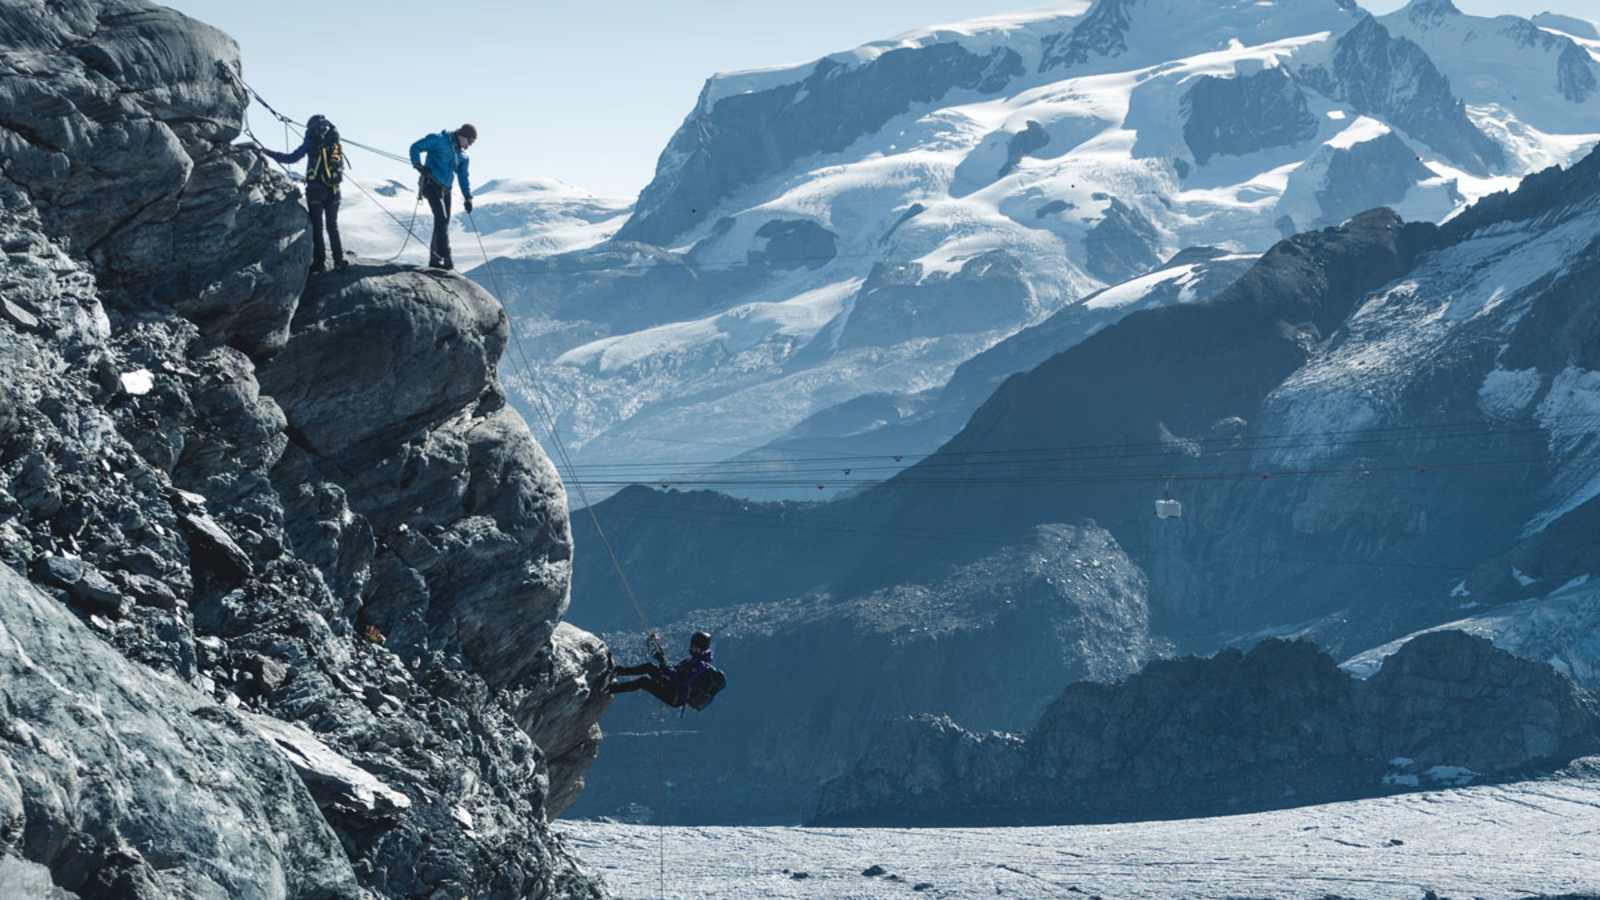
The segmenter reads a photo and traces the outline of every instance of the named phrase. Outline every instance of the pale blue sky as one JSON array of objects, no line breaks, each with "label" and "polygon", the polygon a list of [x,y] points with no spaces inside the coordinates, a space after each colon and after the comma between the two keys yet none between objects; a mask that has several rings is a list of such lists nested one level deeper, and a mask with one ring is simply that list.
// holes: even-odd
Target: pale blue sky
[{"label": "pale blue sky", "polygon": [[[477,181],[503,176],[552,176],[605,195],[632,196],[651,178],[659,151],[693,105],[704,79],[713,72],[800,62],[925,25],[1051,6],[1034,0],[809,0],[800,4],[744,0],[449,0],[163,0],[167,5],[220,27],[241,43],[248,78],[280,110],[301,119],[320,111],[338,123],[345,137],[401,151],[423,133],[472,121],[482,132],[472,165]],[[1466,12],[1532,14],[1548,9],[1596,18],[1595,0],[1455,0]],[[366,176],[390,171],[375,157],[359,153],[354,162]],[[252,118],[264,138],[281,143],[284,130],[259,128],[267,117],[258,113]],[[1363,0],[1375,13],[1403,6],[1403,0]]]}]

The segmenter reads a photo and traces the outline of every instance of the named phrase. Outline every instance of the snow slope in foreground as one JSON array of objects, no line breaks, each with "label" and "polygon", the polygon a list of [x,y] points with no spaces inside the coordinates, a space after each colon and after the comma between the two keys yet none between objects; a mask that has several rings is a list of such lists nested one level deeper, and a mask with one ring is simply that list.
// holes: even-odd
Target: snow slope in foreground
[{"label": "snow slope in foreground", "polygon": [[[1578,777],[1491,787],[1475,787],[1224,818],[1116,825],[999,829],[809,829],[786,827],[669,828],[588,822],[559,823],[557,828],[584,858],[594,862],[617,898],[773,898],[984,897],[1226,898],[1233,897],[1319,898],[1336,895],[1376,900],[1416,900],[1430,890],[1442,896],[1493,898],[1538,895],[1600,893],[1600,860],[1593,852],[1593,834],[1600,825],[1600,781]],[[902,880],[862,876],[874,864]],[[659,882],[664,847],[665,891]]]}]

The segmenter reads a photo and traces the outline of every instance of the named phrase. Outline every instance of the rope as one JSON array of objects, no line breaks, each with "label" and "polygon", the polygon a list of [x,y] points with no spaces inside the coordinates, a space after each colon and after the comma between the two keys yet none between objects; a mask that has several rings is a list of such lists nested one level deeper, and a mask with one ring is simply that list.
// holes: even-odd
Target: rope
[{"label": "rope", "polygon": [[[570,473],[573,469],[571,457],[560,435],[556,419],[544,396],[533,384],[533,369],[509,311],[505,309],[505,293],[483,243],[480,230],[469,210],[467,216],[486,268],[495,285],[496,298],[506,313],[514,347],[528,382],[526,394],[534,398],[559,457]],[[574,481],[580,500],[590,517],[597,536],[604,547],[624,592],[638,617],[641,628],[647,635],[652,650],[660,651],[659,638],[650,629],[647,615],[633,590],[618,556],[604,529],[581,481]],[[665,825],[658,825],[658,893],[665,900]],[[663,774],[660,816],[665,816],[670,799],[670,782]],[[665,773],[665,744],[658,739],[657,770]],[[657,710],[658,732],[664,730],[664,711]]]},{"label": "rope", "polygon": [[415,237],[419,244],[424,244],[423,240],[415,235],[414,228],[421,201],[420,193],[415,202],[410,224],[403,222],[361,184],[358,179],[353,178],[348,180],[353,184],[378,208],[389,218],[406,231],[406,236],[399,250],[384,262],[389,263],[395,262],[403,253],[411,240]]},{"label": "rope", "polygon": [[[384,261],[387,263],[397,262],[404,252],[412,238],[415,237],[413,230],[423,197],[419,192],[416,197],[410,222],[406,227],[407,234],[400,247],[395,254]],[[418,239],[419,245],[422,240]],[[360,187],[358,180],[357,186]]]},{"label": "rope", "polygon": [[[553,411],[542,394],[531,382],[534,369],[523,347],[513,320],[510,329],[514,345],[525,376],[530,379],[528,394],[534,399],[562,463],[570,472],[574,470],[570,455],[561,437]],[[581,502],[587,510],[596,528],[596,533],[606,550],[626,595],[638,616],[642,629],[649,631],[648,619],[629,582],[613,546],[605,534],[581,481],[574,481]],[[496,270],[487,254],[479,229],[471,212],[467,212],[473,233],[485,263],[484,267],[489,273],[495,285],[496,294],[504,311],[504,291]],[[510,314],[506,310],[508,321],[512,321]]]}]

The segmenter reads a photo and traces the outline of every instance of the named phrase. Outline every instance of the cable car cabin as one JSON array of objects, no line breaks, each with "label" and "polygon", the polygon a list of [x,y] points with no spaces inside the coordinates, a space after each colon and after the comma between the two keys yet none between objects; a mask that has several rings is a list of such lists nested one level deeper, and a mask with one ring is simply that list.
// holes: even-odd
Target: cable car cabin
[{"label": "cable car cabin", "polygon": [[1182,518],[1183,510],[1181,502],[1174,499],[1157,499],[1155,503],[1155,511],[1158,518],[1163,520]]}]

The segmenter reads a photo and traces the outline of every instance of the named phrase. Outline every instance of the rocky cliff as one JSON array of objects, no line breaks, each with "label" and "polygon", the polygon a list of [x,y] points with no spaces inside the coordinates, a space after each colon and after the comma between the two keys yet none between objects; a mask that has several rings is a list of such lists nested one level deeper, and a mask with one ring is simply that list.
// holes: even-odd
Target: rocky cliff
[{"label": "rocky cliff", "polygon": [[1081,683],[1068,688],[1027,737],[967,732],[947,718],[923,717],[889,723],[851,773],[824,786],[816,819],[823,823],[1083,822],[1229,814],[1554,771],[1600,748],[1600,704],[1545,664],[1520,659],[1460,632],[1442,632],[1411,642],[1367,682],[1354,679],[1308,642],[1267,641],[1249,652],[1158,662],[1119,685]]},{"label": "rocky cliff", "polygon": [[220,32],[143,0],[76,0],[0,7],[0,484],[0,852],[47,870],[58,889],[87,897],[598,896],[599,887],[548,829],[548,819],[572,802],[596,746],[607,655],[601,642],[559,621],[567,606],[572,547],[562,484],[522,421],[506,406],[495,371],[509,331],[495,299],[464,278],[364,263],[306,284],[310,248],[299,193],[250,152],[235,145],[246,97],[220,67],[239,69],[237,47]]}]

